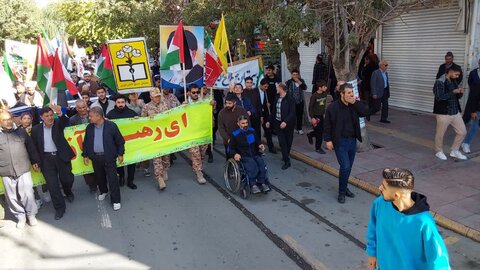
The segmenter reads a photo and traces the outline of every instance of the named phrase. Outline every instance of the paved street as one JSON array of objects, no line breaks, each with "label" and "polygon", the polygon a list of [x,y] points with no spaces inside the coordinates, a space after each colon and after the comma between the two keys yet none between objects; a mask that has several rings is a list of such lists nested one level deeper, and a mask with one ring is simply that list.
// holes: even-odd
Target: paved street
[{"label": "paved street", "polygon": [[[267,195],[256,195],[247,200],[225,192],[223,181],[224,158],[215,151],[215,163],[205,165],[206,178],[210,182],[204,186],[197,185],[187,160],[180,155],[171,170],[167,191],[159,192],[152,178],[145,179],[141,173],[137,173],[138,191],[122,188],[122,209],[117,212],[113,211],[107,200],[100,202],[91,194],[81,178],[77,177],[75,185],[76,202],[67,205],[67,214],[59,221],[54,221],[51,203],[42,207],[38,216],[40,224],[34,228],[27,226],[25,230],[17,230],[13,221],[9,221],[6,227],[0,229],[0,269],[313,269],[366,269],[365,234],[370,206],[374,196],[352,187],[357,196],[341,205],[336,202],[337,181],[330,175],[294,160],[292,168],[286,171],[280,171],[280,155],[267,156],[270,178],[275,189]],[[440,228],[450,254],[453,269],[480,269],[479,244],[449,231]]]}]

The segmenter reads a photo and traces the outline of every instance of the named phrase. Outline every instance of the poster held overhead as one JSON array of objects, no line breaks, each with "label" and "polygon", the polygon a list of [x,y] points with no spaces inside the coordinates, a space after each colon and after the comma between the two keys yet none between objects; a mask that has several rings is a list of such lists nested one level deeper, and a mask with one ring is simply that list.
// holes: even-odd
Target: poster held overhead
[{"label": "poster held overhead", "polygon": [[[200,86],[204,86],[204,27],[196,26],[183,26],[184,38],[183,36],[184,46],[189,48],[184,50],[185,60],[185,73],[186,87],[192,84]],[[176,25],[160,25],[160,58],[161,68],[160,72],[161,78],[161,84],[163,88],[184,89],[184,83],[182,65],[178,63],[179,64],[169,65],[171,64],[170,60],[173,55],[169,56],[170,46],[175,35],[176,29],[179,27]]]},{"label": "poster held overhead", "polygon": [[142,92],[149,91],[152,86],[152,82],[146,46],[145,38],[132,38],[130,39],[112,40],[108,41],[107,45],[111,60],[112,68],[115,80],[116,90],[121,94],[125,94],[135,92]]}]

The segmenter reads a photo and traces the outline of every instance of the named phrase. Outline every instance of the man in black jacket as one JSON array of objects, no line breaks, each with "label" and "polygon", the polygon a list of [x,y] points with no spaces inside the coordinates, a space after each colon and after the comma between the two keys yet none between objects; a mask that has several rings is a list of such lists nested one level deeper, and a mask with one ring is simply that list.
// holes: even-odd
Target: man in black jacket
[{"label": "man in black jacket", "polygon": [[[266,123],[269,121],[270,113],[270,105],[267,98],[267,91],[269,86],[269,82],[265,79],[261,79],[259,87],[258,89],[261,106],[260,120],[262,127],[264,131],[265,137],[267,141],[267,145],[269,149],[269,152],[274,154],[278,153],[274,146],[272,136],[272,132],[271,127],[269,128],[266,127]],[[260,136],[259,139],[261,138]]]},{"label": "man in black jacket", "polygon": [[291,165],[289,155],[291,148],[293,140],[293,132],[294,132],[296,116],[295,111],[295,102],[291,96],[292,95],[287,95],[288,89],[285,84],[282,83],[277,86],[277,96],[273,104],[269,121],[266,125],[267,128],[273,127],[273,128],[277,133],[278,139],[282,154],[282,159],[284,163],[282,167],[282,171],[288,169]]},{"label": "man in black jacket", "polygon": [[[114,109],[107,113],[106,117],[109,119],[134,118],[138,118],[138,114],[126,106],[126,100],[125,96],[118,94],[115,98],[115,105]],[[133,183],[134,179],[135,171],[136,164],[131,164],[126,166],[128,175],[127,178],[127,186],[132,189],[137,189],[137,186]],[[120,186],[124,186],[125,182],[125,173],[124,166],[117,168],[117,172],[119,176],[119,182]]]},{"label": "man in black jacket", "polygon": [[339,88],[340,98],[328,106],[326,111],[324,125],[324,138],[327,150],[334,150],[340,167],[339,174],[339,188],[338,203],[345,203],[345,195],[352,198],[355,196],[348,188],[348,180],[352,169],[356,151],[356,144],[357,140],[362,141],[359,118],[369,115],[369,107],[362,102],[356,100],[353,91],[353,86],[349,84],[342,84]]},{"label": "man in black jacket", "polygon": [[265,163],[260,153],[264,151],[265,149],[264,145],[260,143],[259,138],[257,137],[253,128],[249,128],[249,121],[247,116],[241,115],[237,121],[238,129],[232,133],[232,135],[229,144],[230,155],[237,161],[242,163],[249,178],[250,185],[254,194],[262,192],[260,191],[267,192],[271,190],[267,184],[267,175]]},{"label": "man in black jacket", "polygon": [[[72,191],[74,179],[72,172],[72,167],[71,160],[75,155],[73,151],[64,136],[64,130],[70,120],[63,114],[60,105],[52,105],[49,107],[43,107],[40,111],[40,115],[44,123],[38,124],[32,128],[32,140],[41,158],[40,165],[50,193],[55,211],[55,219],[58,220],[62,218],[65,212],[66,208],[65,200],[60,189],[60,183],[66,196],[68,202],[73,202],[74,198]],[[56,120],[54,117],[54,112],[58,117]]]},{"label": "man in black jacket", "polygon": [[27,218],[31,226],[35,226],[38,222],[35,217],[38,211],[34,195],[32,179],[30,171],[30,165],[32,165],[34,170],[39,170],[39,158],[36,150],[30,137],[23,128],[14,127],[13,117],[11,113],[7,111],[0,111],[0,172],[5,190],[5,196],[9,210],[18,219],[17,228],[21,229],[25,226]]},{"label": "man in black jacket", "polygon": [[[89,113],[90,124],[87,125],[83,145],[83,151],[84,163],[87,167],[89,160],[92,160],[95,178],[100,191],[98,198],[100,201],[104,200],[107,194],[110,189],[110,196],[114,211],[121,209],[121,202],[119,182],[117,177],[116,166],[116,161],[123,164],[123,157],[125,150],[125,141],[115,123],[104,119],[103,110],[99,107],[92,107]],[[106,187],[108,182],[109,188]]]},{"label": "man in black jacket", "polygon": [[471,153],[470,146],[472,142],[479,127],[480,109],[480,58],[478,62],[479,67],[471,71],[468,77],[468,83],[470,91],[469,94],[468,99],[463,117],[464,123],[470,123],[467,134],[463,143],[462,148],[465,153]]},{"label": "man in black jacket", "polygon": [[445,63],[441,64],[439,67],[436,77],[436,79],[438,79],[443,75],[447,73],[448,69],[449,69],[452,67],[458,68],[460,71],[459,77],[456,79],[455,80],[455,81],[459,86],[463,79],[463,73],[460,66],[454,63],[454,56],[452,52],[447,52],[445,56]]},{"label": "man in black jacket", "polygon": [[458,85],[456,81],[461,73],[460,67],[455,66],[451,66],[446,73],[436,80],[433,90],[435,96],[433,112],[436,118],[435,147],[435,156],[441,160],[447,160],[447,158],[443,151],[443,138],[448,126],[452,125],[456,134],[451,149],[450,156],[456,159],[464,160],[468,159],[459,150],[462,142],[466,135],[466,128],[462,118],[459,99],[463,97],[464,89]]}]

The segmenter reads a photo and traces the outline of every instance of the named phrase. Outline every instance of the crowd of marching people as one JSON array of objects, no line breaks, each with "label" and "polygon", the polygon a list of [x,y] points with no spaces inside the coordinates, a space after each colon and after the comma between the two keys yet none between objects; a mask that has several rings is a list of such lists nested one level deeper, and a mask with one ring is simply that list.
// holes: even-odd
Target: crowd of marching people
[{"label": "crowd of marching people", "polygon": [[[352,85],[339,81],[333,91],[329,91],[328,82],[315,75],[311,97],[306,107],[304,92],[308,88],[298,70],[291,70],[292,78],[283,83],[275,73],[273,66],[266,66],[266,77],[261,79],[255,88],[253,78],[248,77],[242,82],[234,82],[228,91],[190,85],[186,96],[171,89],[162,88],[160,76],[154,73],[153,80],[154,87],[148,92],[123,95],[114,92],[96,78],[91,67],[86,68],[82,78],[71,75],[80,93],[78,97],[69,96],[65,91],[64,100],[59,96],[58,102],[43,107],[43,97],[35,88],[35,82],[14,83],[16,102],[13,106],[2,100],[0,111],[0,173],[5,189],[5,197],[9,210],[17,220],[17,228],[23,228],[27,222],[34,227],[38,222],[35,217],[43,202],[51,202],[55,210],[55,220],[61,219],[66,211],[67,203],[74,203],[75,197],[73,188],[74,178],[71,161],[75,154],[64,137],[64,129],[68,126],[86,124],[81,156],[85,165],[92,164],[94,172],[83,175],[86,184],[101,202],[109,196],[114,211],[121,209],[121,187],[126,186],[133,190],[137,189],[135,182],[135,170],[140,169],[146,177],[150,177],[150,168],[153,163],[153,177],[161,191],[166,190],[169,177],[168,171],[176,158],[175,153],[139,163],[124,166],[125,140],[116,124],[112,120],[126,118],[152,117],[184,104],[189,104],[208,99],[212,107],[213,137],[215,142],[217,130],[222,140],[226,157],[242,163],[248,176],[253,194],[270,191],[265,163],[262,157],[267,149],[272,154],[278,153],[271,136],[277,135],[282,161],[282,171],[291,167],[290,156],[294,133],[303,135],[304,108],[307,108],[312,130],[306,136],[311,145],[315,138],[315,150],[321,154],[326,154],[321,145],[324,140],[326,149],[335,151],[340,166],[338,203],[345,203],[345,198],[355,196],[348,188],[348,179],[353,165],[357,140],[361,141],[359,118],[371,115],[373,111],[355,95]],[[394,215],[403,211],[405,220],[415,219],[414,215],[421,215],[421,221],[434,227],[433,219],[427,215],[429,207],[424,196],[413,192],[413,175],[406,169],[386,169],[383,173],[384,181],[380,188],[384,200],[377,199],[373,205],[367,237],[368,241],[367,250],[370,266],[390,264],[390,258],[378,255],[376,246],[385,244],[377,235],[392,233],[382,227],[389,225],[379,213]],[[192,162],[192,170],[199,185],[207,182],[203,174],[203,160],[208,158],[209,163],[213,162],[213,143],[188,149]],[[446,97],[448,92],[456,93],[447,97],[459,97],[453,82],[458,76],[458,68],[451,66],[446,69],[442,83],[436,82],[435,94]],[[429,236],[432,249],[445,249],[438,232],[434,228]],[[46,181],[46,185],[33,187],[31,170],[42,173]],[[378,79],[387,91],[388,79],[382,75],[388,65],[387,61],[382,61]],[[383,103],[376,94],[370,101],[370,107]],[[316,69],[319,74],[325,74],[320,68],[324,68],[318,59]],[[399,209],[388,208],[385,202],[393,202]],[[448,264],[448,255],[440,258],[443,264]],[[448,115],[452,108],[446,103]],[[267,143],[266,148],[262,143],[263,137]]]}]

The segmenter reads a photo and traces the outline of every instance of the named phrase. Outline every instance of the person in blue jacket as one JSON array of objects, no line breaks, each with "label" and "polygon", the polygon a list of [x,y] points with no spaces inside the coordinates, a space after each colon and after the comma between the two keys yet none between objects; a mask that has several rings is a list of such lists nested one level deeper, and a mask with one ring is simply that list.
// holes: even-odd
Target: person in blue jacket
[{"label": "person in blue jacket", "polygon": [[414,184],[414,176],[408,169],[388,168],[383,171],[383,182],[380,187],[381,195],[374,202],[371,209],[370,218],[366,235],[367,239],[366,251],[370,268],[375,269],[387,270],[392,269],[399,270],[403,269],[407,270],[445,270],[450,269],[448,252],[442,238],[439,233],[432,215],[430,214],[426,196],[413,192]]}]

